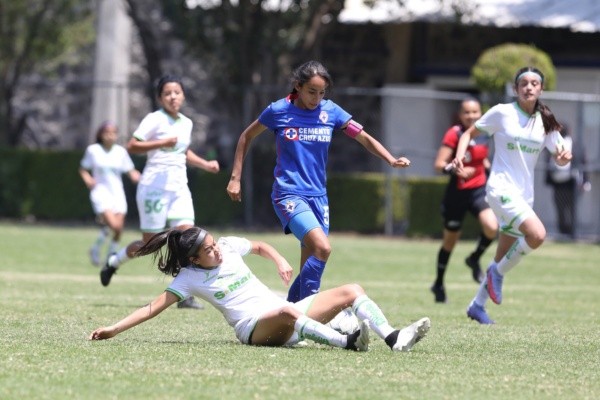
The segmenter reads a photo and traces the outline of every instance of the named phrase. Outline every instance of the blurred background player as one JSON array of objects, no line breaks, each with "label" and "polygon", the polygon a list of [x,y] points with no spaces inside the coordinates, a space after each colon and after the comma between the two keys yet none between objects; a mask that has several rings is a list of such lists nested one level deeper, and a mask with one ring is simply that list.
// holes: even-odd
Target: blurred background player
[{"label": "blurred background player", "polygon": [[553,191],[553,196],[558,223],[558,229],[560,234],[572,239],[576,239],[576,232],[577,216],[576,212],[577,206],[578,193],[583,192],[589,192],[591,189],[591,184],[586,167],[587,162],[584,149],[581,145],[574,145],[573,141],[568,128],[564,124],[561,133],[564,139],[564,148],[572,152],[573,158],[571,162],[562,166],[557,165],[555,161],[552,157],[548,156],[546,175],[546,183],[552,187]]},{"label": "blurred background player", "polygon": [[128,208],[121,174],[127,174],[133,183],[138,183],[141,174],[135,168],[130,156],[124,147],[117,144],[118,134],[116,125],[108,120],[100,125],[96,134],[96,143],[87,147],[80,164],[79,173],[90,192],[90,198],[93,209],[96,215],[96,220],[101,226],[98,236],[89,251],[90,258],[93,265],[99,266],[101,262],[101,253],[105,242],[112,233],[107,255],[117,251],[123,229]]},{"label": "blurred background player", "polygon": [[447,185],[441,207],[444,226],[442,244],[437,257],[436,279],[431,287],[436,302],[445,303],[447,299],[444,283],[444,278],[452,251],[460,237],[463,221],[468,211],[480,222],[481,230],[475,249],[464,261],[471,270],[473,279],[478,283],[482,281],[483,275],[480,265],[480,258],[496,236],[498,227],[495,215],[485,200],[485,187],[487,180],[487,171],[491,166],[488,158],[489,148],[489,138],[485,136],[479,136],[470,141],[466,150],[463,170],[459,172],[454,169],[451,163],[454,157],[459,140],[464,131],[472,126],[481,116],[481,106],[478,100],[471,98],[467,98],[462,101],[458,114],[458,124],[451,127],[445,133],[434,163],[435,169],[439,172],[451,175]]}]

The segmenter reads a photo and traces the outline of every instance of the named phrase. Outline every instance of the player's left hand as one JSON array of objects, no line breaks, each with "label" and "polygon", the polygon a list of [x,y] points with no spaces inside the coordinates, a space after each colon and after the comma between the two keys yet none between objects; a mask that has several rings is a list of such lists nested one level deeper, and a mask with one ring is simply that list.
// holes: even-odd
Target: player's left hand
[{"label": "player's left hand", "polygon": [[557,165],[562,166],[563,166],[569,163],[572,159],[572,155],[571,151],[567,150],[565,150],[562,146],[557,149],[557,153],[555,155],[555,160]]},{"label": "player's left hand", "polygon": [[409,166],[410,166],[410,160],[405,157],[399,157],[398,159],[394,160],[395,161],[391,163],[391,166],[394,168],[405,168]]}]

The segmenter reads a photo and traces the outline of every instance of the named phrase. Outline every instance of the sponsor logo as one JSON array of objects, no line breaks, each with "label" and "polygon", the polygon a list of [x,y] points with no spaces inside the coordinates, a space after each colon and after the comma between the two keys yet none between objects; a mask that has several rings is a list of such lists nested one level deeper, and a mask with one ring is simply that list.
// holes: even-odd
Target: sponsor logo
[{"label": "sponsor logo", "polygon": [[296,128],[285,128],[283,132],[283,134],[286,139],[287,140],[291,141],[295,141],[299,140],[298,129]]},{"label": "sponsor logo", "polygon": [[227,288],[224,289],[215,293],[214,296],[216,299],[220,300],[222,299],[229,294],[240,288],[252,278],[252,274],[250,271],[249,273],[243,276],[237,280],[228,285]]},{"label": "sponsor logo", "polygon": [[294,201],[288,200],[285,204],[285,208],[286,212],[291,213],[295,210],[296,204]]},{"label": "sponsor logo", "polygon": [[325,111],[321,111],[320,116],[319,114],[319,119],[322,123],[326,123],[328,120],[328,113]]}]

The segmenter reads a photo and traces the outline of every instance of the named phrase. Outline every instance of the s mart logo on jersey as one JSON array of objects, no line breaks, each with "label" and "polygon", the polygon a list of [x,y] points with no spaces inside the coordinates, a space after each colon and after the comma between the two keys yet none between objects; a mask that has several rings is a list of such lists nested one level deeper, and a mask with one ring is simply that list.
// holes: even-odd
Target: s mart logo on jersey
[{"label": "s mart logo on jersey", "polygon": [[299,140],[299,137],[298,128],[285,128],[283,132],[283,134],[286,139],[287,140],[291,141],[295,141]]}]

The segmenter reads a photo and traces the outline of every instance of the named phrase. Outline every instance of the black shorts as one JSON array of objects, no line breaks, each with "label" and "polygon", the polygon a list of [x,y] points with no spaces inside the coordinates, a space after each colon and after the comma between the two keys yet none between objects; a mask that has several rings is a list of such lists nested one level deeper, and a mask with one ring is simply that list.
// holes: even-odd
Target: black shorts
[{"label": "black shorts", "polygon": [[477,218],[480,212],[490,207],[485,199],[485,185],[477,188],[460,190],[452,184],[447,186],[441,207],[441,212],[444,224],[444,228],[450,231],[457,231],[461,230],[463,221],[467,211]]}]

